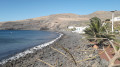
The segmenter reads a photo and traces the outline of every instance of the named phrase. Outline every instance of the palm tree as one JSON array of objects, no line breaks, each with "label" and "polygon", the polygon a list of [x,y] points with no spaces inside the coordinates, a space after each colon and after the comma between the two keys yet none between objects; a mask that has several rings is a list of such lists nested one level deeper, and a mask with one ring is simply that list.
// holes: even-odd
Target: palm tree
[{"label": "palm tree", "polygon": [[113,39],[112,35],[108,34],[107,27],[107,25],[106,24],[102,24],[101,20],[99,18],[95,17],[94,17],[90,19],[90,23],[89,27],[84,30],[85,31],[85,35],[86,33],[89,37],[90,38],[94,38],[96,39],[90,39],[88,40],[93,41],[97,43],[97,45],[100,45],[106,40],[100,39],[99,40],[97,39],[96,38],[107,38],[111,40],[112,39]]}]

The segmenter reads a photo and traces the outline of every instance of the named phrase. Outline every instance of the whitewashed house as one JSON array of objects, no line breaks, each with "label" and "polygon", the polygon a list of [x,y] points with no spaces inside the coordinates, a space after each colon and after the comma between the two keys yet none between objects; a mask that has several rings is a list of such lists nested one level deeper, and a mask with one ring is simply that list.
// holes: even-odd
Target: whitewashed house
[{"label": "whitewashed house", "polygon": [[74,29],[74,26],[69,26],[68,29]]},{"label": "whitewashed house", "polygon": [[89,27],[88,26],[80,27],[69,26],[68,29],[75,29],[75,30],[71,32],[81,33],[79,34],[84,34],[85,32],[84,33],[85,28]]},{"label": "whitewashed house", "polygon": [[[118,17],[114,17],[113,21],[114,20],[115,21],[120,21],[120,16]],[[112,19],[110,20],[112,21]]]}]

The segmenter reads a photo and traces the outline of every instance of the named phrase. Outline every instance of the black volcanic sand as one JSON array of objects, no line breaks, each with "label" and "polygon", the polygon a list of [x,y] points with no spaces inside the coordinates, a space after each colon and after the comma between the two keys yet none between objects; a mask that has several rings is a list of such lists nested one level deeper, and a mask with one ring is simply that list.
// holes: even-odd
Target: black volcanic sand
[{"label": "black volcanic sand", "polygon": [[[83,50],[93,50],[93,48],[88,46],[90,45],[89,44],[85,38],[85,37],[86,36],[75,33],[67,32],[63,32],[64,36],[53,44],[52,44],[48,46],[43,48],[44,49],[39,50],[34,53],[30,54],[28,54],[24,57],[21,58],[7,63],[3,65],[0,65],[0,67],[49,67],[48,65],[36,59],[40,59],[56,67],[106,67],[108,66],[108,62],[104,60],[99,58],[99,56],[93,59],[82,61],[78,63],[77,64],[76,66],[75,64],[71,59],[70,61],[71,56],[65,51],[60,47],[58,46],[59,45],[62,45],[65,49],[66,47],[68,51],[69,49],[69,51],[75,59],[75,61],[82,60],[93,57],[93,56],[97,55],[97,51],[96,50],[92,51],[80,51]],[[64,53],[67,57],[66,57],[60,53],[50,48],[53,47],[60,51]],[[59,44],[57,45],[56,44],[56,43]]]}]

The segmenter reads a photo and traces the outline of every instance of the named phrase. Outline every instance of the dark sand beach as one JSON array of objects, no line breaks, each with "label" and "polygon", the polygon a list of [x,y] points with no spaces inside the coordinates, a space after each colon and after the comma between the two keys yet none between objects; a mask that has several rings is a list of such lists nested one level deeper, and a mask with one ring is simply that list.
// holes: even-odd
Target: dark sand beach
[{"label": "dark sand beach", "polygon": [[[78,33],[66,32],[62,32],[64,35],[58,40],[54,43],[35,52],[36,53],[28,54],[24,57],[22,57],[16,60],[10,61],[12,62],[7,62],[6,64],[0,65],[0,67],[50,67],[49,64],[53,66],[54,67],[106,67],[108,66],[108,62],[106,60],[102,59],[101,60],[99,56],[98,56],[92,59],[87,59],[90,58],[91,58],[97,55],[98,55],[98,54],[97,50],[93,50],[93,48],[88,46],[90,45],[85,38],[85,35],[77,34]],[[64,50],[64,49],[57,45],[61,45],[65,48],[70,52],[70,54]],[[71,60],[71,55],[70,55],[71,53],[74,58],[74,60]],[[76,61],[76,65],[75,63]],[[63,53],[60,53],[61,52]]]}]

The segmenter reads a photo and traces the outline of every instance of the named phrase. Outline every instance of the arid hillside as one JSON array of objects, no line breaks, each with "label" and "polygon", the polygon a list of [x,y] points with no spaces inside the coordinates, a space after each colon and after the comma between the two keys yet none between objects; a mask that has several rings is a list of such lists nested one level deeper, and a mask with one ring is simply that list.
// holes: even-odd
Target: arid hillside
[{"label": "arid hillside", "polygon": [[[4,22],[0,22],[0,29],[5,30],[66,30],[68,26],[85,26],[89,23],[89,19],[96,16],[97,17],[98,17],[103,21],[106,19],[111,19],[111,17],[112,13],[108,11],[97,11],[93,13],[88,15],[80,15],[69,13],[61,14],[57,14],[46,16],[34,18],[23,20],[14,21]],[[120,11],[116,11],[115,14],[115,16],[120,16]]]}]

